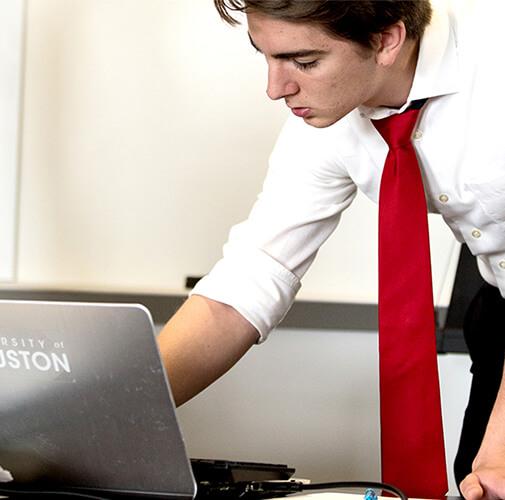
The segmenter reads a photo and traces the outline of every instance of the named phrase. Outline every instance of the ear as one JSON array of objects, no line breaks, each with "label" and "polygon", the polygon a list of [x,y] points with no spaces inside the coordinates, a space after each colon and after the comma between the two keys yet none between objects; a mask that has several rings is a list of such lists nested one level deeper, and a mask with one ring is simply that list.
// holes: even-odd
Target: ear
[{"label": "ear", "polygon": [[403,21],[399,21],[389,26],[378,35],[376,41],[376,62],[381,66],[387,67],[392,65],[397,58],[406,40],[406,29]]}]

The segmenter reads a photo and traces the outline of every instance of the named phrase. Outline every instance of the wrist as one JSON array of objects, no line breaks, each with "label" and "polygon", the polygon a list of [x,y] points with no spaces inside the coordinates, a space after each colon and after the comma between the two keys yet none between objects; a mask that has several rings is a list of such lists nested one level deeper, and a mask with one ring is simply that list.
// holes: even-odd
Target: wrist
[{"label": "wrist", "polygon": [[493,467],[496,463],[505,463],[505,444],[492,439],[488,440],[484,439],[479,450],[472,463],[472,471],[486,467]]}]

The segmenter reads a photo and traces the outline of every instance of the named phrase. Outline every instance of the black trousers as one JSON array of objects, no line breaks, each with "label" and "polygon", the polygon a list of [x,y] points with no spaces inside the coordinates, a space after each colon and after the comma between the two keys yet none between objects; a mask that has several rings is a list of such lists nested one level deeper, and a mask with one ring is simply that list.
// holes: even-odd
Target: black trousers
[{"label": "black trousers", "polygon": [[472,462],[478,452],[497,393],[501,381],[505,355],[505,300],[501,296],[498,289],[485,283],[477,293],[466,312],[464,324],[464,336],[472,360],[471,372],[473,376],[468,404],[465,414],[459,446],[454,465],[454,471],[457,484],[471,471]]}]

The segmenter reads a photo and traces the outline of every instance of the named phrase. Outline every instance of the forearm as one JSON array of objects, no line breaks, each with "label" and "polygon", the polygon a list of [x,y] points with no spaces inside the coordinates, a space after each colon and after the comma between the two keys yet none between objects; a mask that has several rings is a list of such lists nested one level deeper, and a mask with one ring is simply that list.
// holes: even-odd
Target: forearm
[{"label": "forearm", "polygon": [[473,462],[472,471],[460,484],[460,489],[465,499],[470,500],[491,500],[505,497],[505,370],[504,370],[500,386],[492,412],[489,419],[485,434],[478,452]]},{"label": "forearm", "polygon": [[500,386],[496,399],[486,430],[481,446],[474,462],[474,469],[490,461],[494,462],[501,457],[502,464],[505,466],[505,366]]},{"label": "forearm", "polygon": [[167,371],[176,404],[180,405],[204,389],[233,366],[258,339],[258,331],[232,307],[195,294],[187,300],[179,310],[165,326],[158,338],[158,342],[163,362]]}]

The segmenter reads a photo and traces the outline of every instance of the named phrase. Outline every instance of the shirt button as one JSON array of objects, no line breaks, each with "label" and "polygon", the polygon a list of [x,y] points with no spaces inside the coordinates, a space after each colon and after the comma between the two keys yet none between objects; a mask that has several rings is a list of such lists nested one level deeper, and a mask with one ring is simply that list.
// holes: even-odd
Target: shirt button
[{"label": "shirt button", "polygon": [[471,231],[473,232],[471,233],[474,238],[480,238],[481,236],[481,231],[477,230],[479,229],[475,229]]},{"label": "shirt button", "polygon": [[423,134],[423,132],[419,129],[414,132],[413,137],[416,140],[418,140],[422,138]]},{"label": "shirt button", "polygon": [[449,199],[449,197],[445,194],[441,194],[439,197],[439,201],[443,203],[447,203]]},{"label": "shirt button", "polygon": [[501,260],[499,263],[499,266],[500,268],[505,270],[505,260]]}]

